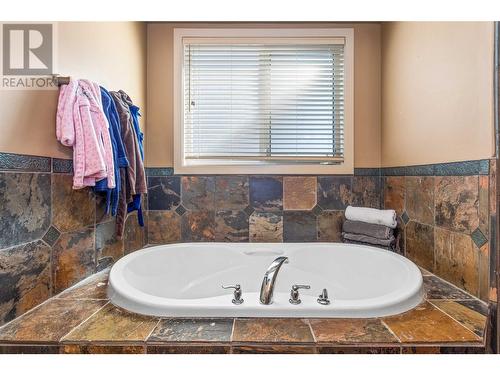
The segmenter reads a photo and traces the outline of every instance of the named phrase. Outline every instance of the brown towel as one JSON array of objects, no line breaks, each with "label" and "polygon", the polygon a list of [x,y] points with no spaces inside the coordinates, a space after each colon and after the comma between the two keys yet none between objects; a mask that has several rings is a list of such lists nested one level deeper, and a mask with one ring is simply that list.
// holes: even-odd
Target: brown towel
[{"label": "brown towel", "polygon": [[121,136],[124,144],[126,156],[129,162],[129,166],[126,171],[120,168],[121,187],[116,220],[116,232],[119,237],[123,236],[124,225],[127,213],[127,204],[132,202],[134,195],[147,193],[147,186],[144,166],[140,151],[138,140],[134,130],[133,120],[128,105],[132,103],[129,96],[124,92],[120,90],[119,92],[110,92],[116,106],[120,120]]},{"label": "brown towel", "polygon": [[345,240],[354,241],[369,244],[382,246],[387,247],[391,247],[393,246],[395,241],[395,237],[393,235],[388,239],[380,239],[364,235],[363,235],[348,233],[343,232],[342,235]]},{"label": "brown towel", "polygon": [[342,228],[343,232],[368,236],[380,239],[389,239],[393,234],[393,229],[383,225],[367,223],[358,221],[345,220]]}]

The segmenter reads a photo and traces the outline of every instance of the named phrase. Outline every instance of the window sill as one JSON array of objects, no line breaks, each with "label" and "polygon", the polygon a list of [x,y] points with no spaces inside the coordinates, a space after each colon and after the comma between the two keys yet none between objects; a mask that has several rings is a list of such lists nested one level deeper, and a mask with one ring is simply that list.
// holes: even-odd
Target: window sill
[{"label": "window sill", "polygon": [[344,163],[332,165],[306,164],[272,164],[250,165],[246,164],[238,165],[223,165],[205,164],[187,165],[180,163],[175,163],[174,169],[176,174],[200,174],[204,175],[209,174],[235,174],[239,175],[246,174],[255,174],[262,175],[267,174],[314,175],[353,174],[354,170],[354,166],[352,162],[345,161]]}]

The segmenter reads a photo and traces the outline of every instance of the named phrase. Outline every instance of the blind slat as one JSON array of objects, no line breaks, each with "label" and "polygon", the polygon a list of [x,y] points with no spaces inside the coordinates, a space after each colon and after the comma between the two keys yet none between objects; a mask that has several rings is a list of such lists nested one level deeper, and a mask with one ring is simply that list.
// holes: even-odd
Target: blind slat
[{"label": "blind slat", "polygon": [[344,44],[247,44],[241,43],[207,44],[198,42],[184,44],[184,159],[243,160],[265,162],[279,161],[294,162],[340,162],[344,159]]}]

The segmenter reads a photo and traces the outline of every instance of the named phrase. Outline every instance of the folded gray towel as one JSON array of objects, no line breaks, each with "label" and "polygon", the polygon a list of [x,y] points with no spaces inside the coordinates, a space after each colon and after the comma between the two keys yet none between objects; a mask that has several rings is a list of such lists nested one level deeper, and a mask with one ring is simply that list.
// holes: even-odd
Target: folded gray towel
[{"label": "folded gray towel", "polygon": [[365,245],[365,246],[367,245],[383,249],[395,252],[397,252],[397,251],[394,246],[384,246],[371,244],[367,244],[363,242],[362,242],[347,240],[342,241],[347,244]]},{"label": "folded gray towel", "polygon": [[362,235],[366,235],[372,237],[380,239],[389,239],[393,234],[393,229],[388,227],[384,225],[368,223],[363,222],[359,221],[346,220],[343,224],[343,232]]},{"label": "folded gray towel", "polygon": [[369,236],[357,234],[347,233],[343,232],[342,235],[345,240],[348,240],[353,241],[382,246],[389,247],[393,246],[393,245],[395,241],[395,237],[392,235],[387,239],[382,239],[376,238]]}]

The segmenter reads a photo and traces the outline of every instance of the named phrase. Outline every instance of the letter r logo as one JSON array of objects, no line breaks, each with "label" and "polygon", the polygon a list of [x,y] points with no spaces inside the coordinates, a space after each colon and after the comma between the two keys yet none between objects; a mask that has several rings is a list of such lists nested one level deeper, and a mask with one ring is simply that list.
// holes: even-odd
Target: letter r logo
[{"label": "letter r logo", "polygon": [[3,50],[3,75],[49,75],[53,73],[53,39],[52,24],[3,24],[3,36],[2,40]]}]

